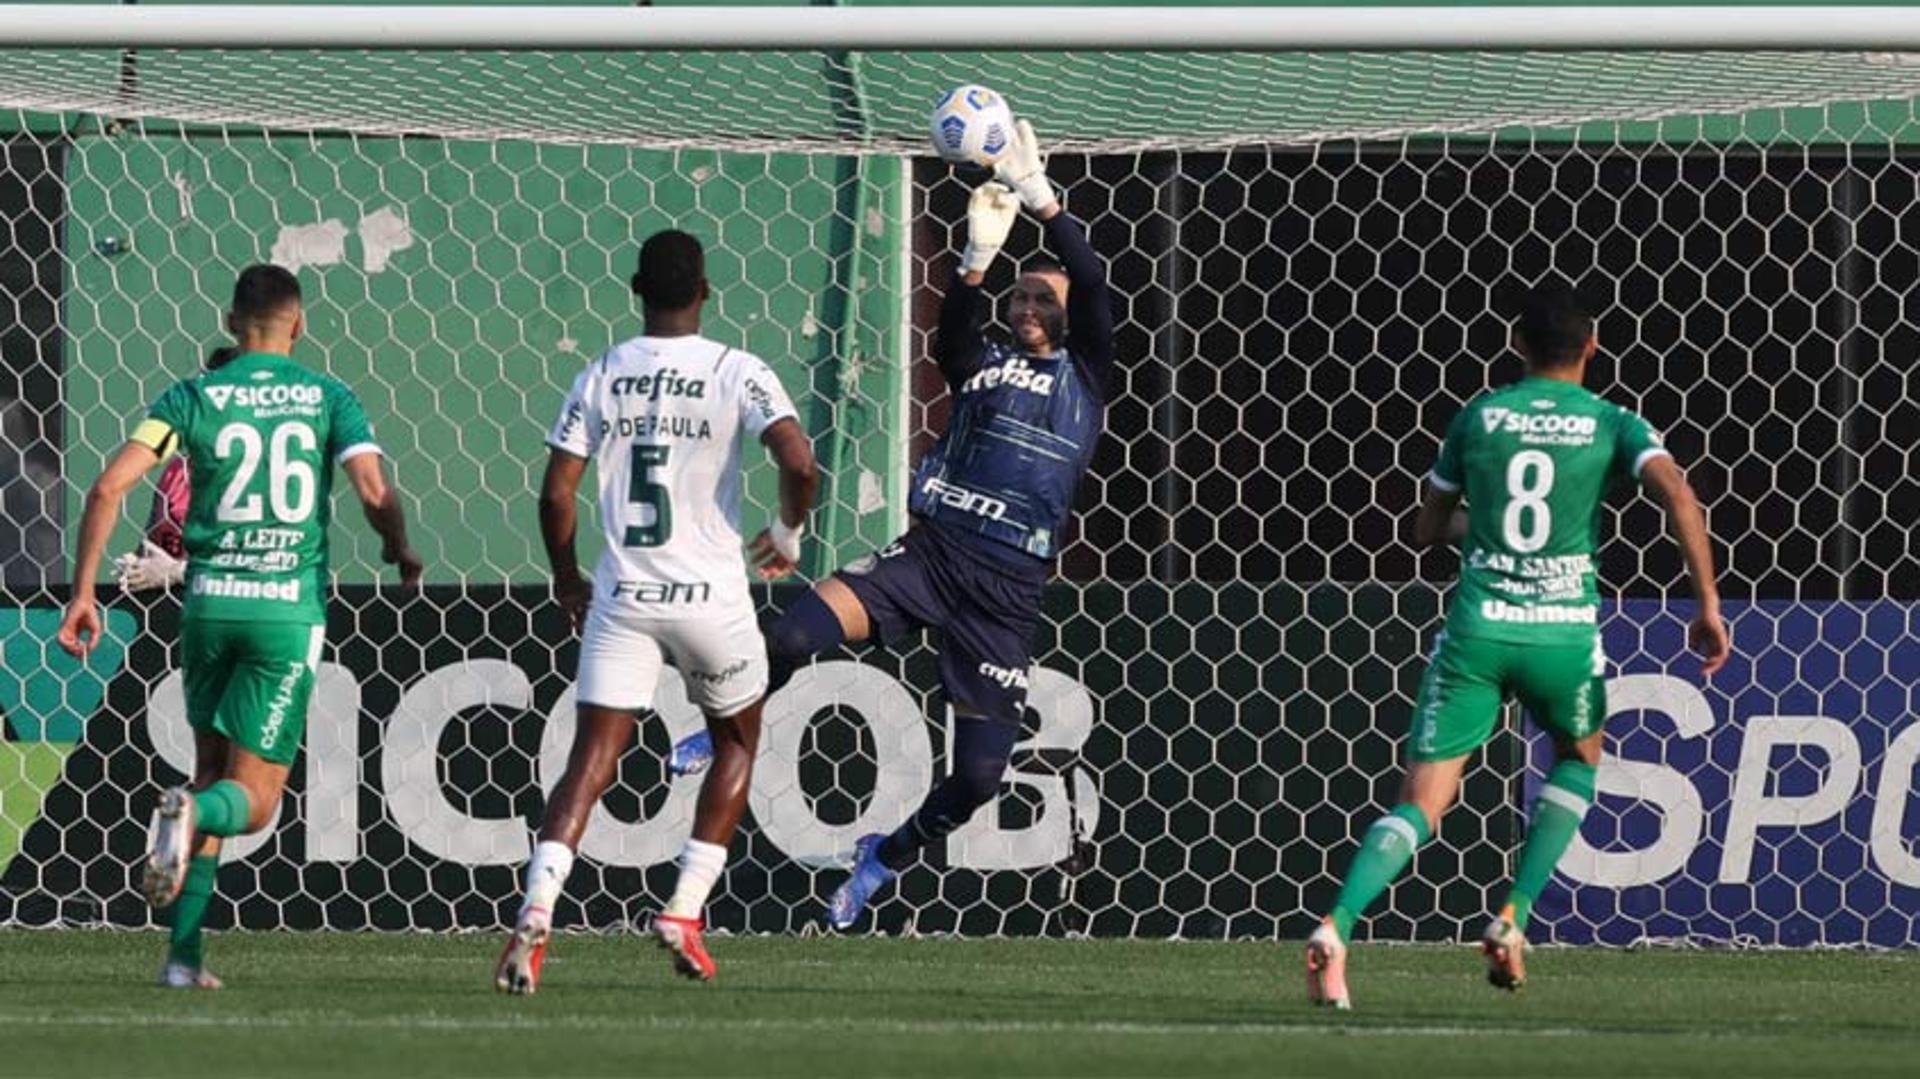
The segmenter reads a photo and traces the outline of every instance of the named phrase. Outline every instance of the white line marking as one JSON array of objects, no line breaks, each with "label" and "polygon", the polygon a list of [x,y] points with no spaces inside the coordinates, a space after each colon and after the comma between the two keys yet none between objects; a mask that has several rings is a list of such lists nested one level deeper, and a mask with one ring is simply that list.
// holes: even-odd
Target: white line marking
[{"label": "white line marking", "polygon": [[[772,1032],[850,1032],[913,1035],[1042,1035],[1087,1034],[1106,1036],[1245,1036],[1264,1037],[1309,1034],[1366,1037],[1480,1038],[1503,1035],[1532,1038],[1594,1037],[1608,1031],[1573,1027],[1350,1025],[1344,1022],[1204,1023],[979,1021],[959,1020],[863,1020],[822,1017],[807,1019],[727,1019],[727,1029]],[[334,1012],[291,1015],[168,1015],[149,1013],[54,1015],[0,1011],[0,1027],[161,1028],[388,1029],[463,1032],[551,1030],[557,1028],[586,1031],[712,1031],[712,1016],[569,1016],[531,1015],[461,1018],[433,1014],[368,1016]]]}]

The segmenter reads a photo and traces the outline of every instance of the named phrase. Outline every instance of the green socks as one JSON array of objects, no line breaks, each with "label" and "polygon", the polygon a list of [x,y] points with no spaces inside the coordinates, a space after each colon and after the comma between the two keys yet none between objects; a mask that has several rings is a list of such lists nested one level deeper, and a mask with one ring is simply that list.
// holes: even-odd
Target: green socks
[{"label": "green socks", "polygon": [[1555,868],[1578,832],[1585,814],[1594,796],[1597,768],[1579,761],[1560,761],[1551,771],[1534,804],[1532,817],[1508,901],[1507,917],[1517,929],[1525,930],[1533,903],[1550,879]]},{"label": "green socks", "polygon": [[[180,894],[170,908],[169,961],[198,970],[203,966],[203,925],[214,891],[219,859],[217,854],[191,856]],[[244,786],[230,780],[221,780],[194,795],[196,814],[196,844],[200,835],[227,837],[241,834],[245,831],[250,811],[250,801]]]},{"label": "green socks", "polygon": [[228,837],[244,834],[250,812],[250,802],[245,788],[232,780],[221,780],[193,796],[196,804],[197,834]]},{"label": "green socks", "polygon": [[213,895],[220,856],[215,855],[197,855],[191,858],[180,895],[170,909],[171,921],[168,960],[197,970],[203,966],[204,946],[202,927]]},{"label": "green socks", "polygon": [[[1577,833],[1594,796],[1597,767],[1577,761],[1560,761],[1551,772],[1536,801],[1505,913],[1517,929],[1525,930],[1532,906]],[[1345,878],[1330,918],[1342,941],[1349,940],[1354,923],[1405,868],[1418,848],[1432,837],[1424,816],[1414,805],[1403,803],[1372,825],[1366,833]]]},{"label": "green socks", "polygon": [[1406,867],[1417,848],[1431,838],[1431,830],[1423,814],[1411,803],[1403,803],[1372,825],[1365,835],[1349,869],[1330,917],[1342,941],[1349,939],[1353,923]]}]

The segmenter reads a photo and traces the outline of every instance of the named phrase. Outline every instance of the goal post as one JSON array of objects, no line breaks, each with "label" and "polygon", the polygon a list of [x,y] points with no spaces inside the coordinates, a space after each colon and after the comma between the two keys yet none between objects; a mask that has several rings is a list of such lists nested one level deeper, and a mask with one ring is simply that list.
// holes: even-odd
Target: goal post
[{"label": "goal post", "polygon": [[815,9],[785,5],[616,7],[551,5],[452,6],[187,4],[139,8],[105,20],[58,6],[0,3],[8,45],[55,48],[228,48],[641,52],[741,50],[931,51],[1249,51],[1772,50],[1899,50],[1920,47],[1920,15],[1899,6],[1710,3],[1689,5],[1459,5],[1430,3],[1372,5],[1319,4],[1107,6],[1097,4],[972,6],[902,3]]},{"label": "goal post", "polygon": [[[260,259],[294,267],[311,299],[300,357],[357,389],[391,458],[430,569],[419,597],[382,587],[374,542],[338,525],[328,648],[292,793],[271,831],[227,846],[217,918],[256,928],[491,929],[511,917],[531,826],[566,757],[576,645],[550,602],[531,504],[545,430],[576,370],[639,323],[625,284],[640,239],[670,225],[703,237],[716,290],[707,332],[768,358],[797,402],[828,476],[807,572],[818,578],[904,528],[908,468],[946,423],[945,388],[926,357],[940,292],[950,279],[973,181],[926,154],[926,110],[952,84],[1000,89],[1054,151],[1049,170],[1111,272],[1122,374],[1037,644],[1030,715],[1005,790],[876,911],[883,930],[1263,937],[1304,935],[1384,802],[1454,558],[1412,549],[1401,533],[1446,421],[1473,394],[1518,374],[1505,342],[1512,289],[1552,275],[1601,306],[1594,388],[1659,426],[1710,508],[1737,657],[1707,684],[1682,653],[1688,594],[1657,510],[1643,498],[1612,501],[1602,557],[1613,733],[1595,811],[1534,918],[1547,940],[1911,946],[1919,942],[1920,492],[1911,282],[1920,271],[1920,12],[1878,7],[475,8],[0,5],[0,275],[11,316],[0,336],[0,924],[149,924],[130,883],[148,807],[191,759],[173,643],[178,597],[107,592],[108,644],[84,667],[52,647],[84,486],[150,400],[205,360],[235,270]],[[932,643],[828,657],[772,702],[747,825],[711,913],[727,929],[793,932],[814,921],[857,835],[896,824],[946,767]],[[1514,722],[1471,771],[1463,804],[1361,932],[1379,939],[1468,937],[1504,884],[1546,749]],[[617,930],[659,905],[697,785],[664,776],[664,749],[700,723],[671,678],[587,836],[562,923]],[[772,475],[753,468],[744,524],[770,511]],[[1021,224],[1005,262],[1037,250],[1039,230]],[[756,587],[768,611],[795,593]],[[109,552],[137,544],[130,519]]]}]

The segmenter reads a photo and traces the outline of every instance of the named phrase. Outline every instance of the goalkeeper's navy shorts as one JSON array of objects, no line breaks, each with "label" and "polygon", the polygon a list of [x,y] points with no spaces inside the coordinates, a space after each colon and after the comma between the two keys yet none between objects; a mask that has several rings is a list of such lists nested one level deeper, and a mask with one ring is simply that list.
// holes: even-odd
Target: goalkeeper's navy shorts
[{"label": "goalkeeper's navy shorts", "polygon": [[1040,621],[1042,593],[1051,565],[1035,558],[1030,573],[1005,564],[931,523],[921,522],[892,544],[841,569],[836,575],[865,606],[875,640],[888,645],[928,627],[936,631],[942,691],[957,710],[1008,723],[1021,723],[1026,701],[1034,635]]}]

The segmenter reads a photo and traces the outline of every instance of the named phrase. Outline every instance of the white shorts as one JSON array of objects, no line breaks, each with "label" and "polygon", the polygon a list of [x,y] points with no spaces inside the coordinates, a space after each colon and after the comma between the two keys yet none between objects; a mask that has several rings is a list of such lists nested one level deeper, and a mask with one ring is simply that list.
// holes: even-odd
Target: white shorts
[{"label": "white shorts", "polygon": [[708,715],[724,717],[738,713],[765,695],[768,679],[768,653],[751,604],[721,606],[695,617],[654,618],[642,605],[595,595],[583,634],[577,682],[577,702],[632,712],[652,707],[663,661],[671,662],[683,677],[689,701]]}]

